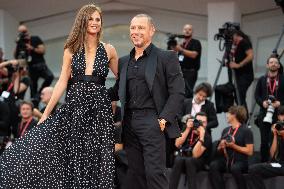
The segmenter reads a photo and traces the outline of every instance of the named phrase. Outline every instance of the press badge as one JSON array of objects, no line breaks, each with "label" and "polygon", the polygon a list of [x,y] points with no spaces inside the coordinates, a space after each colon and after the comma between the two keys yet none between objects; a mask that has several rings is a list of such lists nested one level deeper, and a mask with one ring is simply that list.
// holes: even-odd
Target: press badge
[{"label": "press badge", "polygon": [[1,97],[6,98],[7,99],[10,95],[10,93],[6,91],[3,91],[1,95]]},{"label": "press badge", "polygon": [[184,59],[184,55],[180,54],[179,56],[179,60],[181,63]]}]

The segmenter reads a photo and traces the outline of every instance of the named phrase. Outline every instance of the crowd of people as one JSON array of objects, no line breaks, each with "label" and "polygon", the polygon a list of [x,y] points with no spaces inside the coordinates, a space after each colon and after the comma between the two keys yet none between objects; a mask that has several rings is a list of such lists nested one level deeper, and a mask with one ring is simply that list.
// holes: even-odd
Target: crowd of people
[{"label": "crowd of people", "polygon": [[[236,73],[235,86],[239,93],[240,101],[230,107],[226,115],[227,123],[218,141],[212,141],[212,130],[219,125],[214,103],[209,100],[214,91],[209,83],[203,82],[195,86],[198,76],[198,71],[201,65],[200,59],[202,50],[201,43],[193,37],[193,26],[187,23],[183,29],[184,39],[182,43],[171,47],[171,51],[162,50],[154,45],[152,41],[156,28],[152,18],[144,13],[133,17],[130,23],[130,38],[134,46],[128,55],[119,59],[114,46],[100,42],[102,27],[101,9],[91,3],[80,9],[64,48],[62,72],[55,87],[50,87],[54,76],[47,66],[44,59],[45,47],[43,41],[37,36],[30,36],[27,26],[21,24],[18,29],[19,35],[13,60],[3,60],[3,50],[0,47],[0,151],[0,188],[18,188],[20,183],[25,187],[100,188],[177,189],[181,174],[185,173],[188,188],[193,189],[197,188],[197,173],[203,170],[208,171],[210,183],[214,189],[225,189],[224,172],[231,173],[239,189],[245,189],[250,187],[265,189],[264,179],[284,175],[284,79],[279,58],[274,54],[269,57],[266,63],[267,71],[258,81],[254,92],[256,101],[260,107],[260,111],[255,122],[261,133],[261,162],[250,165],[248,159],[255,153],[252,129],[247,127],[248,111],[246,100],[246,93],[254,78],[253,69],[253,49],[248,36],[238,30],[232,32],[233,47],[231,53],[231,58],[227,63],[228,69]],[[109,68],[117,78],[115,85],[107,90],[104,85]],[[59,99],[67,88],[66,102],[61,105]],[[30,101],[23,100],[29,87],[31,91]],[[45,80],[38,90],[38,80],[41,76]],[[21,164],[24,160],[29,160],[30,164]],[[121,103],[121,107],[117,106],[118,99]],[[248,174],[249,179],[245,178],[244,173]],[[29,179],[23,180],[22,174]],[[166,170],[171,167],[170,173]],[[37,180],[43,181],[35,184]]]}]

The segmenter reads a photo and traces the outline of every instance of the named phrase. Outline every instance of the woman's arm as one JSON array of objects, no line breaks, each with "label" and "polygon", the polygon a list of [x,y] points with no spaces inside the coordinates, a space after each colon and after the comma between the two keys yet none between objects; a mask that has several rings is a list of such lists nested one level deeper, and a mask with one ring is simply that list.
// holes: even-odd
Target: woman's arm
[{"label": "woman's arm", "polygon": [[67,86],[68,81],[71,75],[71,60],[72,56],[71,52],[67,49],[65,49],[63,57],[63,63],[61,73],[59,79],[56,84],[50,100],[40,120],[39,119],[39,123],[41,123],[48,117],[55,106],[56,105],[63,94]]},{"label": "woman's arm", "polygon": [[107,43],[106,47],[109,60],[109,67],[115,76],[116,78],[118,75],[118,56],[116,50],[112,45],[108,44]]}]

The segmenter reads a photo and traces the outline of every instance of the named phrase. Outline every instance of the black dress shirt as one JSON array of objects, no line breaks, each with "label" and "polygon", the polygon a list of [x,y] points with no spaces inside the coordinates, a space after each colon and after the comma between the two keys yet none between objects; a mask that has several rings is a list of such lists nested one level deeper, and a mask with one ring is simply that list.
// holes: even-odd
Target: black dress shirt
[{"label": "black dress shirt", "polygon": [[135,49],[134,47],[130,53],[130,58],[128,66],[127,75],[127,88],[126,93],[127,91],[126,109],[134,110],[141,109],[155,109],[155,105],[146,81],[145,76],[145,72],[146,64],[152,62],[148,62],[148,58],[151,50],[152,48],[152,44],[150,44],[144,51],[142,56],[137,59],[136,61],[135,56]]}]

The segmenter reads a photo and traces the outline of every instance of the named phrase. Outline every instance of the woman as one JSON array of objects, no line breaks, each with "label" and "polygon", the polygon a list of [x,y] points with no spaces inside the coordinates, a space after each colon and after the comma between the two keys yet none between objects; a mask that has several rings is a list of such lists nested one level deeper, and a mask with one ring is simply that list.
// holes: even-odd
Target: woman
[{"label": "woman", "polygon": [[[116,76],[117,74],[117,55],[115,50],[111,45],[101,43],[100,39],[102,31],[102,23],[101,10],[96,6],[92,4],[81,7],[77,15],[71,32],[64,47],[64,51],[62,71],[51,98],[41,119],[38,126],[30,131],[7,150],[0,159],[0,188],[108,188],[114,188],[114,159],[113,155],[114,149],[114,130],[111,106],[111,102],[104,84],[109,67]],[[68,84],[66,103],[51,116],[49,116],[51,111],[58,101],[67,87]]]}]

